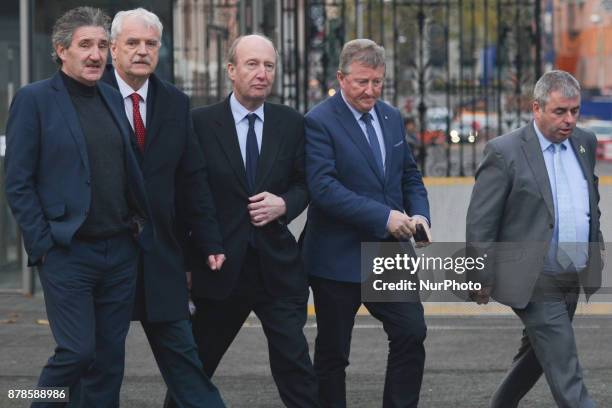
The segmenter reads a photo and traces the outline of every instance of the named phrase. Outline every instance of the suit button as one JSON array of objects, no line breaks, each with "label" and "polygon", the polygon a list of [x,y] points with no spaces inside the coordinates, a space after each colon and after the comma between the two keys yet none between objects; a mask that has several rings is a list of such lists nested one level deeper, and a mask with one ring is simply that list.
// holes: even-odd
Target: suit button
[{"label": "suit button", "polygon": [[87,184],[89,186],[91,183],[92,182],[88,179],[86,182],[86,186]]},{"label": "suit button", "polygon": [[553,229],[554,228],[554,224],[552,223],[550,223],[549,226],[550,229]]}]

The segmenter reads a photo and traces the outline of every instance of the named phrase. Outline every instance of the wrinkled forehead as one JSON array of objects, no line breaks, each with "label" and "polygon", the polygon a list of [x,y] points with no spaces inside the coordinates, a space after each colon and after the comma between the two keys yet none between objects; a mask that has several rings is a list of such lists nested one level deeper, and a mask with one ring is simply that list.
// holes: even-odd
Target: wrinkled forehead
[{"label": "wrinkled forehead", "polygon": [[159,40],[161,36],[161,34],[157,26],[153,24],[141,17],[135,16],[129,16],[124,19],[122,23],[121,31],[119,35],[123,37],[127,36],[132,37],[137,36],[139,37],[144,36],[149,37],[153,37]]},{"label": "wrinkled forehead", "polygon": [[104,27],[100,26],[91,26],[82,26],[75,28],[72,34],[72,41],[77,42],[85,40],[94,41],[107,41],[109,37],[107,32]]},{"label": "wrinkled forehead", "polygon": [[557,109],[574,109],[579,107],[581,102],[581,98],[579,94],[575,96],[566,96],[560,91],[552,91],[549,95],[546,107],[552,110]]},{"label": "wrinkled forehead", "polygon": [[236,47],[236,60],[241,61],[256,60],[275,63],[276,61],[276,52],[272,44],[264,38],[253,36],[255,37],[248,37],[241,40]]},{"label": "wrinkled forehead", "polygon": [[379,78],[384,77],[385,73],[385,66],[383,65],[376,67],[365,64],[359,61],[354,61],[349,65],[348,74],[356,78]]}]

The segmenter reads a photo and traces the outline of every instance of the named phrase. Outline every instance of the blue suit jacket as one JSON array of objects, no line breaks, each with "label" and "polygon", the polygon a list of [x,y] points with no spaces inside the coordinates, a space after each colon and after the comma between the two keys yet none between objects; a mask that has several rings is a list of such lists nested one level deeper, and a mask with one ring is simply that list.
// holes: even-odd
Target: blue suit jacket
[{"label": "blue suit jacket", "polygon": [[399,111],[380,101],[374,106],[381,124],[386,148],[385,175],[381,175],[376,170],[376,162],[363,131],[339,93],[314,107],[305,117],[306,135],[306,167],[307,181],[312,201],[308,213],[308,219],[303,238],[303,258],[306,269],[311,275],[339,281],[361,282],[360,257],[361,242],[388,240],[386,225],[391,210],[405,211],[409,215],[421,215],[429,218],[429,206],[426,191],[412,155],[405,141],[405,131]]},{"label": "blue suit jacket", "polygon": [[[29,266],[38,263],[43,255],[54,245],[68,246],[74,234],[86,219],[90,206],[91,196],[89,163],[85,140],[76,111],[59,72],[50,78],[26,86],[19,90],[12,101],[7,127],[7,141],[5,167],[7,199],[22,232],[25,248],[29,256]],[[116,122],[124,141],[127,177],[131,193],[140,208],[140,216],[146,218],[149,212],[144,192],[143,178],[129,143],[129,124],[126,119],[120,94],[105,83],[98,83],[99,92]],[[145,223],[140,235],[140,244],[146,248],[151,245],[153,232],[150,225]]]}]

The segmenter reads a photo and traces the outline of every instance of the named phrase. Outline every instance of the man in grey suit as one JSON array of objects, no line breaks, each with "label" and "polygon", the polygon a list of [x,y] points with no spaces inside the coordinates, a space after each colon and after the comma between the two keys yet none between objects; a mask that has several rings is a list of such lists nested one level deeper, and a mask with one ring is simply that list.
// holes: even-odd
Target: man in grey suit
[{"label": "man in grey suit", "polygon": [[[533,107],[534,120],[525,126],[493,140],[486,145],[483,160],[478,169],[467,217],[467,241],[491,250],[490,267],[484,277],[484,288],[473,294],[477,303],[488,303],[489,296],[512,307],[525,326],[520,348],[509,371],[492,398],[491,407],[516,407],[521,399],[544,373],[557,406],[567,408],[596,406],[586,390],[577,353],[572,323],[580,288],[589,296],[599,288],[601,281],[603,239],[600,229],[598,178],[594,175],[596,139],[592,133],[576,128],[580,105],[580,86],[575,78],[563,71],[550,71],[543,75],[535,85]],[[513,257],[504,256],[493,247],[510,243],[524,247]],[[534,257],[533,245],[542,244]]]}]

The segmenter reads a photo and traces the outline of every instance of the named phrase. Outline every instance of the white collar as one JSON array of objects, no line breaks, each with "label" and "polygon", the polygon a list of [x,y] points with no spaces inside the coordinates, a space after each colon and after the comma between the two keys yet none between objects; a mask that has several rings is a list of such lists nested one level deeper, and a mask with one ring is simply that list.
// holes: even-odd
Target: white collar
[{"label": "white collar", "polygon": [[[342,91],[340,89],[341,96],[347,106],[354,116],[356,120],[360,123],[359,120],[363,117],[364,113],[357,110],[347,101]],[[375,113],[375,104],[374,106],[368,113],[374,118],[376,118]]]},{"label": "white collar", "polygon": [[230,99],[230,106],[234,120],[236,125],[237,124],[244,119],[247,114],[251,113],[255,113],[262,122],[264,121],[264,104],[260,105],[256,110],[250,111],[239,102],[235,96],[236,95],[232,92]]},{"label": "white collar", "polygon": [[132,87],[125,82],[118,73],[116,69],[114,69],[114,74],[118,84],[119,90],[121,94],[124,99],[128,97],[135,92],[138,93],[144,103],[146,103],[147,99],[148,91],[149,79],[147,79],[141,87],[141,88],[136,91],[133,90]]}]

